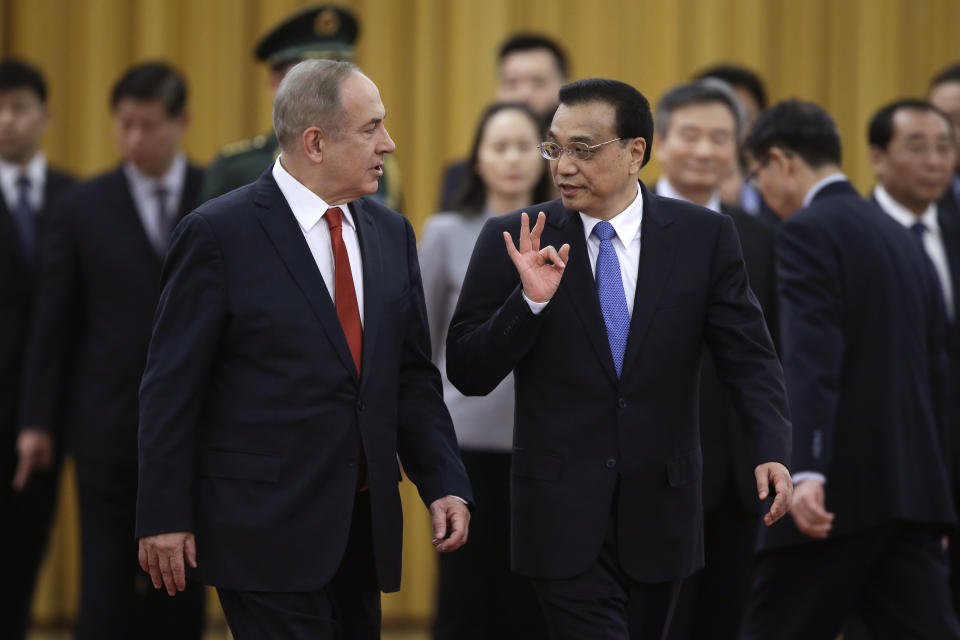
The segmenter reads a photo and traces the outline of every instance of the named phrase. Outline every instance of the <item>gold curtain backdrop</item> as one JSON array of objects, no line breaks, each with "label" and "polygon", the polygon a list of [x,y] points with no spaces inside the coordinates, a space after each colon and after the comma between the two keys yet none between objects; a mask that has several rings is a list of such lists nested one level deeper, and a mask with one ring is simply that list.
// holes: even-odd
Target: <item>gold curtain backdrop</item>
[{"label": "gold curtain backdrop", "polygon": [[[866,121],[879,104],[902,95],[923,95],[933,72],[959,57],[960,2],[953,0],[483,0],[345,0],[361,18],[358,64],[379,85],[388,113],[387,125],[397,143],[406,212],[418,228],[434,210],[443,166],[466,153],[478,115],[495,94],[495,55],[500,41],[517,30],[538,30],[559,39],[570,53],[573,78],[605,76],[635,84],[653,103],[665,89],[711,63],[729,61],[752,66],[766,79],[771,100],[798,97],[820,103],[835,117],[845,144],[844,169],[862,191],[872,184],[865,139]],[[150,59],[166,59],[182,69],[189,81],[191,126],[184,145],[193,160],[206,164],[222,144],[269,129],[271,102],[266,71],[252,59],[253,44],[269,27],[308,2],[297,0],[0,0],[0,54],[20,56],[40,66],[48,78],[54,119],[44,143],[48,159],[86,178],[117,163],[107,104],[113,81],[130,64]],[[432,613],[435,563],[426,513],[410,483],[404,482],[406,529],[403,590],[383,600],[386,621],[425,621]],[[34,605],[38,620],[70,620],[75,613],[78,588],[77,511],[71,473],[66,474],[52,543]],[[659,171],[654,163],[641,176],[651,183]]]}]

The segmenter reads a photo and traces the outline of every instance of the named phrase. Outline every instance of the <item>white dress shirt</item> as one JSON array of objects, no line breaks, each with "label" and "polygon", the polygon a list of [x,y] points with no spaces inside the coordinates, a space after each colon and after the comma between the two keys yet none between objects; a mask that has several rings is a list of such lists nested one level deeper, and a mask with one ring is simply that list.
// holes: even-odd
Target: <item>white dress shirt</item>
[{"label": "white dress shirt", "polygon": [[143,227],[152,244],[161,252],[165,251],[169,238],[161,237],[161,230],[167,227],[160,222],[160,208],[157,196],[157,189],[163,187],[166,191],[166,214],[173,217],[180,205],[186,176],[187,163],[185,155],[181,153],[176,155],[167,172],[159,178],[148,176],[137,169],[132,163],[128,162],[123,165],[123,170],[129,182],[133,199]]},{"label": "white dress shirt", "polygon": [[[274,162],[272,174],[291,209],[300,227],[330,295],[335,302],[335,268],[330,229],[324,217],[330,205],[291,175],[282,165],[282,155]],[[349,259],[358,306],[362,326],[364,319],[363,277],[362,262],[355,222],[348,205],[338,205],[343,214],[342,237]]]},{"label": "white dress shirt", "polygon": [[[636,197],[627,208],[609,220],[617,234],[611,241],[616,253],[620,268],[628,312],[631,318],[633,310],[638,275],[641,246],[641,226],[643,211],[642,193],[638,184]],[[586,241],[587,251],[592,273],[596,273],[596,265],[601,240],[592,234],[593,227],[602,220],[580,213]],[[534,314],[539,314],[549,302],[536,303],[523,295]]]},{"label": "white dress shirt", "polygon": [[44,154],[40,152],[31,159],[25,167],[7,161],[0,158],[0,185],[8,210],[12,211],[17,207],[19,200],[19,189],[16,183],[18,179],[22,174],[26,175],[30,182],[28,194],[28,199],[35,214],[42,208],[47,166]]},{"label": "white dress shirt", "polygon": [[[656,193],[661,196],[689,202],[691,202],[676,190],[665,176],[661,176],[657,181],[655,189]],[[721,201],[719,192],[714,192],[704,206],[709,209],[718,213],[722,213],[721,206]]]},{"label": "white dress shirt", "polygon": [[874,196],[882,209],[895,220],[908,229],[918,222],[922,222],[926,226],[927,232],[923,234],[924,248],[935,268],[941,287],[948,317],[952,320],[955,316],[953,285],[941,229],[938,222],[938,208],[936,202],[931,202],[922,215],[918,216],[899,203],[887,192],[883,186],[878,185],[874,190]]}]

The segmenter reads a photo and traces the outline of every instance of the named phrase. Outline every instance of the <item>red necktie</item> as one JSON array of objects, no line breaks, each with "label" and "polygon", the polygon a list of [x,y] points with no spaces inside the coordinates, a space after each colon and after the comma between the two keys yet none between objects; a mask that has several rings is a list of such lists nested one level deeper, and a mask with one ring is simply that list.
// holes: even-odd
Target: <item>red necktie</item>
[{"label": "red necktie", "polygon": [[362,352],[362,326],[350,262],[342,236],[342,227],[343,215],[340,207],[333,207],[326,210],[325,218],[330,230],[335,267],[335,307],[359,376],[361,368]]}]

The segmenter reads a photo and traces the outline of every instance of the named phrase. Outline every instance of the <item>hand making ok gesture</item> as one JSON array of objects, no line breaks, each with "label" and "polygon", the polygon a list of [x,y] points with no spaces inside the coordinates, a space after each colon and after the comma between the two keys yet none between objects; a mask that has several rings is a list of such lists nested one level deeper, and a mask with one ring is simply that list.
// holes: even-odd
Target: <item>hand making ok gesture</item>
[{"label": "hand making ok gesture", "polygon": [[521,215],[521,225],[519,243],[519,250],[514,244],[511,234],[507,232],[503,233],[508,254],[518,270],[526,297],[535,302],[548,302],[557,290],[565,268],[570,248],[569,244],[565,244],[558,250],[551,245],[540,249],[540,238],[545,225],[546,214],[540,211],[535,227],[530,232],[528,216],[524,211]]}]

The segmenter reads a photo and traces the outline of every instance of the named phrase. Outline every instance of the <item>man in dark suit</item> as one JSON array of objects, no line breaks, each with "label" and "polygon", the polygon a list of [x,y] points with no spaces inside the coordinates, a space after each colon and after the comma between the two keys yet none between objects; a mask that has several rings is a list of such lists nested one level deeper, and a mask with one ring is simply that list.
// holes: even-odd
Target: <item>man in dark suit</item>
[{"label": "man in dark suit", "polygon": [[[872,117],[868,130],[871,162],[878,179],[872,195],[873,201],[897,222],[911,231],[914,240],[928,256],[936,274],[947,319],[947,348],[949,371],[947,423],[952,447],[950,470],[955,504],[960,493],[960,325],[956,318],[956,288],[960,283],[960,217],[950,188],[958,153],[950,118],[927,101],[903,98],[884,106]],[[954,533],[949,546],[952,567],[951,583],[955,608],[960,604],[960,539]]]},{"label": "man in dark suit", "polygon": [[[110,101],[122,166],[73,188],[52,214],[41,255],[38,284],[44,293],[37,302],[26,360],[20,421],[24,428],[50,428],[60,410],[65,413],[68,448],[75,457],[80,505],[82,579],[77,638],[201,638],[204,591],[194,584],[185,598],[174,602],[153,593],[137,569],[134,529],[136,490],[137,391],[149,344],[151,321],[159,296],[159,276],[171,228],[196,204],[203,172],[189,164],[179,146],[187,125],[185,82],[179,72],[160,62],[131,67],[116,83]],[[63,394],[53,393],[58,379],[68,371],[74,379]]]},{"label": "man in dark suit", "polygon": [[833,640],[852,611],[859,613],[876,638],[960,638],[960,626],[950,604],[946,563],[940,537],[955,520],[939,415],[943,388],[943,311],[932,270],[907,231],[874,205],[863,200],[840,171],[841,142],[830,115],[811,103],[787,100],[760,115],[746,143],[754,179],[769,205],[786,219],[779,232],[777,261],[781,352],[794,423],[794,504],[789,518],[761,532],[750,604],[744,622],[744,639]]},{"label": "man in dark suit", "polygon": [[[671,640],[687,638],[738,639],[749,586],[749,574],[759,518],[759,512],[743,427],[707,349],[702,360],[699,419],[703,457],[703,480],[705,568],[684,581],[670,633]],[[738,103],[727,85],[716,80],[704,80],[671,88],[658,101],[655,120],[654,150],[663,172],[655,187],[658,195],[684,200],[732,217],[741,243],[751,288],[758,299],[771,334],[774,326],[774,228],[737,207],[721,202],[719,189],[736,164],[742,115]]]},{"label": "man in dark suit", "polygon": [[380,592],[399,589],[402,527],[398,459],[430,508],[437,551],[452,551],[466,542],[471,487],[459,457],[451,419],[443,403],[440,376],[430,359],[429,335],[413,230],[407,219],[366,197],[376,192],[385,156],[396,148],[384,126],[385,111],[376,86],[353,65],[344,61],[307,60],[292,68],[279,87],[274,102],[274,126],[282,149],[279,160],[256,182],[205,204],[178,226],[163,274],[163,289],[141,391],[140,474],[137,519],[141,566],[172,595],[184,587],[185,565],[198,566],[203,581],[216,587],[234,638],[380,638]]},{"label": "man in dark suit", "polygon": [[[516,376],[517,402],[512,477],[512,567],[533,579],[553,638],[662,638],[666,631],[680,580],[703,565],[703,521],[697,400],[702,349],[707,344],[752,437],[756,488],[763,499],[773,483],[778,495],[765,519],[768,525],[788,510],[791,489],[787,467],[790,428],[780,367],[760,309],[749,287],[733,220],[698,206],[652,195],[637,179],[648,157],[653,124],[648,102],[634,87],[613,80],[591,79],[565,85],[546,141],[541,146],[563,198],[543,205],[532,232],[525,211],[487,221],[475,248],[447,340],[449,378],[464,394],[488,393],[512,370]],[[519,248],[509,234],[520,227]]]},{"label": "man in dark suit", "polygon": [[38,429],[19,429],[17,419],[19,385],[23,363],[23,345],[31,320],[30,310],[37,291],[34,285],[37,248],[47,213],[54,200],[74,182],[73,178],[48,165],[41,148],[41,139],[49,121],[46,84],[40,71],[19,59],[0,60],[0,269],[0,378],[5,382],[0,388],[0,520],[0,548],[11,550],[0,564],[5,577],[0,588],[0,637],[21,640],[25,637],[36,576],[47,542],[56,495],[62,456],[53,433]]},{"label": "man in dark suit", "polygon": [[[960,149],[960,63],[955,63],[940,71],[931,81],[928,97],[931,103],[948,116],[952,123],[957,148]],[[943,198],[948,200],[947,206],[954,206],[960,210],[960,154],[958,154],[953,175],[951,179],[950,189],[945,192]]]},{"label": "man in dark suit", "polygon": [[[540,34],[518,33],[503,41],[498,54],[497,101],[519,102],[527,105],[542,121],[544,130],[549,123],[557,106],[557,93],[568,77],[568,61],[564,50],[553,40]],[[450,164],[445,170],[442,182],[438,211],[452,211],[456,198],[467,177],[467,160],[460,160]]]}]

